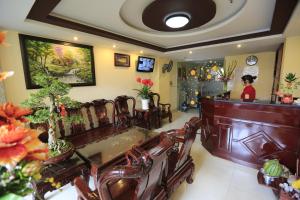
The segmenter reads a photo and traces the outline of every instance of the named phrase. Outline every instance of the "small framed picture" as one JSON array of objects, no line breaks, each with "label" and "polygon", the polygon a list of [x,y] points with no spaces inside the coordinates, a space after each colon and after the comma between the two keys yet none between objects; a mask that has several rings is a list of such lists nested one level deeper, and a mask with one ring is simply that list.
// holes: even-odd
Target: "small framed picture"
[{"label": "small framed picture", "polygon": [[126,54],[122,54],[116,53],[114,55],[114,62],[115,66],[124,67],[130,67],[130,56]]}]

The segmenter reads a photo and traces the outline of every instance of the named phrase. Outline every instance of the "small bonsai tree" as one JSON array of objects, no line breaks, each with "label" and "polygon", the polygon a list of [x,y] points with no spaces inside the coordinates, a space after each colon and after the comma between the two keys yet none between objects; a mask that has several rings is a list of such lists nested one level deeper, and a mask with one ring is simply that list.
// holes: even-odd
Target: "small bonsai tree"
[{"label": "small bonsai tree", "polygon": [[57,121],[62,119],[69,122],[80,122],[81,120],[80,116],[75,116],[68,118],[66,115],[65,107],[72,108],[79,107],[80,103],[71,99],[71,98],[67,96],[71,88],[68,84],[62,82],[45,71],[46,72],[39,72],[34,78],[35,83],[41,87],[36,93],[31,93],[29,98],[23,102],[23,106],[29,107],[34,110],[34,113],[27,118],[33,123],[48,123],[48,147],[50,151],[50,156],[55,156],[62,153],[66,151],[70,148],[70,145],[63,140],[57,139],[56,133],[56,129]]}]

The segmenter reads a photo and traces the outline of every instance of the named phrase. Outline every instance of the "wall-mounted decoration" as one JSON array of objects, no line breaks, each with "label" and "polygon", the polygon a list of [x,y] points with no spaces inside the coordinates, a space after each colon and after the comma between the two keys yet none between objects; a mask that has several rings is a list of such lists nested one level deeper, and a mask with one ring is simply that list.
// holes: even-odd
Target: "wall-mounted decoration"
[{"label": "wall-mounted decoration", "polygon": [[53,76],[58,78],[61,81],[69,84],[72,86],[91,86],[96,85],[95,74],[93,47],[91,46],[66,42],[20,34],[19,34],[23,63],[26,85],[27,89],[34,89],[39,87],[35,84],[34,77],[40,72],[46,71]]},{"label": "wall-mounted decoration", "polygon": [[194,62],[184,62],[178,63],[178,79],[177,83],[178,87],[179,102],[178,107],[184,110],[188,108],[198,108],[199,105],[197,100],[201,97],[210,96],[216,96],[222,93],[223,89],[223,83],[219,78],[218,71],[223,68],[224,64],[224,58],[220,58],[222,59],[206,60]]},{"label": "wall-mounted decoration", "polygon": [[164,64],[162,68],[162,73],[169,72],[171,72],[173,66],[173,62],[171,59],[168,64]]},{"label": "wall-mounted decoration", "polygon": [[258,61],[258,58],[256,56],[252,55],[250,57],[249,55],[246,59],[246,64],[250,66],[256,65]]},{"label": "wall-mounted decoration", "polygon": [[130,67],[130,55],[124,54],[115,53],[114,56],[114,62],[115,66],[124,67]]}]

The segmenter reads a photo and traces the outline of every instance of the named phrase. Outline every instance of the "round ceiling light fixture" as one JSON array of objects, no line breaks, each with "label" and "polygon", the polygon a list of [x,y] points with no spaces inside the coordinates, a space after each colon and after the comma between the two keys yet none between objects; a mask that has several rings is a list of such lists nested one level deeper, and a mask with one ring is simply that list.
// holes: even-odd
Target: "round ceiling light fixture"
[{"label": "round ceiling light fixture", "polygon": [[165,24],[169,27],[175,29],[181,28],[185,26],[189,23],[191,19],[190,15],[189,15],[185,13],[175,13],[170,15],[165,18]]}]

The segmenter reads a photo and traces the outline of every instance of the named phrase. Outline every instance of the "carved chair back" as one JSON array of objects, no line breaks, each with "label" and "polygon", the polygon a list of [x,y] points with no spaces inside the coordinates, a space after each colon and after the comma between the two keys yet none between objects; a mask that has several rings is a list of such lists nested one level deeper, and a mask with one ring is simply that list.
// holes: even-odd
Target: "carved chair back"
[{"label": "carved chair back", "polygon": [[[108,189],[111,182],[115,183],[121,180],[126,179],[135,179],[137,183],[134,188],[134,192],[130,192],[134,195],[129,197],[129,194],[123,194],[128,195],[128,199],[139,200],[137,199],[149,200],[154,198],[159,192],[155,191],[162,191],[161,182],[164,173],[166,169],[167,159],[167,154],[171,149],[175,142],[169,138],[165,138],[155,147],[148,151],[144,151],[138,147],[134,147],[126,153],[126,157],[127,163],[126,165],[114,167],[113,169],[106,171],[100,175],[98,183],[98,192],[101,199],[113,199],[114,194],[111,194],[112,190]],[[161,190],[157,189],[160,188]]]},{"label": "carved chair back", "polygon": [[[115,124],[114,111],[115,113],[115,105],[114,101],[110,100],[102,99],[98,99],[100,100],[94,100],[93,103],[95,111],[96,116],[98,121],[98,126],[101,127],[106,126],[110,124]],[[111,113],[109,113],[107,105],[110,104],[111,104],[112,108]]]},{"label": "carved chair back", "polygon": [[185,124],[184,128],[175,130],[171,130],[166,132],[162,132],[161,135],[162,138],[166,137],[170,137],[174,139],[176,143],[177,148],[173,149],[172,155],[170,156],[169,157],[169,165],[168,174],[173,174],[174,171],[184,164],[187,159],[189,158],[192,145],[195,139],[197,131],[200,127],[201,120],[197,117],[192,117],[190,121]]},{"label": "carved chair back", "polygon": [[[119,125],[123,125],[130,126],[134,117],[135,113],[135,109],[136,101],[134,97],[126,96],[127,95],[123,95],[115,98],[114,103],[115,101],[115,117],[114,115],[115,120],[118,124]],[[129,101],[133,102],[132,103],[132,109],[130,112],[129,105]]]},{"label": "carved chair back", "polygon": [[150,99],[149,103],[149,107],[152,108],[159,108],[160,104],[159,106],[160,102],[160,95],[157,93],[153,93],[152,91],[149,95],[149,101]]},{"label": "carved chair back", "polygon": [[[92,115],[93,111],[92,111],[94,104],[90,102],[87,102],[81,105],[81,113],[83,117],[83,120],[87,122],[85,124],[89,126],[89,128],[84,127],[86,128],[84,129],[91,129],[95,128],[95,126]],[[83,115],[86,114],[86,116]],[[86,112],[83,111],[85,110]]]},{"label": "carved chair back", "polygon": [[[70,133],[67,135],[76,135],[81,133],[85,131],[86,129],[84,123],[81,121],[73,120],[75,121],[69,122],[64,123],[64,128],[66,129],[68,124],[70,127]],[[84,105],[83,103],[80,107],[76,108],[66,108],[67,114],[69,118],[72,118],[81,117],[82,120],[83,118],[83,116],[81,110]]]}]

